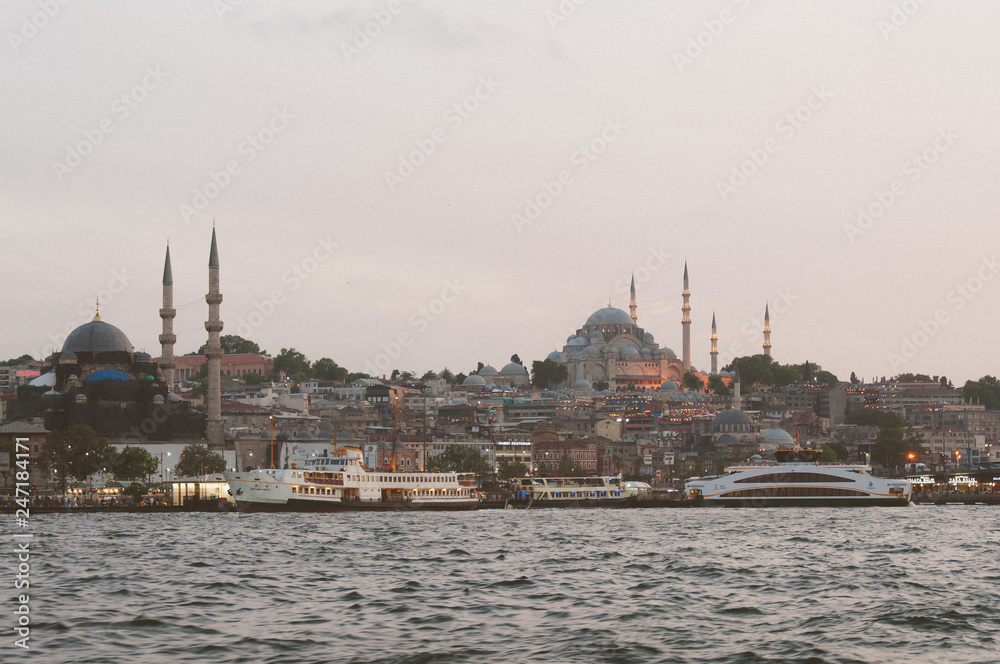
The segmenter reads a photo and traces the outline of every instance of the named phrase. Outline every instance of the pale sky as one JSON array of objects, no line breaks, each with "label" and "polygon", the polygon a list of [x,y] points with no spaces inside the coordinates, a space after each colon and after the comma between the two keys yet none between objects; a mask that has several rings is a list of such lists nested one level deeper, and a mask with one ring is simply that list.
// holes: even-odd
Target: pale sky
[{"label": "pale sky", "polygon": [[249,337],[271,353],[293,346],[314,360],[327,355],[350,370],[470,371],[479,360],[500,367],[516,352],[526,364],[545,357],[608,301],[627,310],[629,274],[638,276],[639,324],[680,355],[681,275],[685,258],[691,271],[693,364],[708,369],[711,312],[716,311],[722,355],[760,353],[760,317],[770,300],[773,354],[779,362],[815,361],[843,379],[922,372],[962,381],[1000,372],[1000,361],[988,349],[998,323],[1000,187],[995,184],[1000,143],[1000,5],[993,2],[844,1],[584,2],[241,2],[135,2],[67,3],[10,0],[1,4],[0,243],[0,356],[48,355],[72,328],[90,319],[98,295],[104,320],[121,328],[137,348],[158,356],[162,263],[168,237],[173,261],[178,355],[204,343],[209,242],[214,217],[221,261],[223,333]]}]

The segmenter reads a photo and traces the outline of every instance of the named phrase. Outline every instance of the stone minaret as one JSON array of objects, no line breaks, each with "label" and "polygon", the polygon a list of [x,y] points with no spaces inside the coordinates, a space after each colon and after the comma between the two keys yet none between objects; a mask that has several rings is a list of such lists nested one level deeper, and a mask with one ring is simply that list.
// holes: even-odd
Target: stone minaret
[{"label": "stone minaret", "polygon": [[735,370],[735,375],[733,385],[734,391],[732,403],[732,408],[738,410],[742,410],[742,403],[740,381],[738,365]]},{"label": "stone minaret", "polygon": [[172,392],[176,365],[174,357],[174,345],[176,341],[176,337],[173,332],[173,320],[176,315],[176,311],[173,307],[172,274],[169,247],[168,243],[166,253],[162,283],[162,307],[159,312],[162,322],[162,331],[158,339],[161,344],[161,354],[159,365],[161,376],[168,390]]},{"label": "stone minaret", "polygon": [[688,269],[685,261],[683,280],[683,288],[682,295],[683,299],[682,312],[682,370],[686,372],[690,371],[691,363],[691,350],[690,327],[691,323],[690,314],[691,307],[689,302],[690,294],[689,288]]},{"label": "stone minaret", "polygon": [[213,226],[209,265],[209,291],[205,299],[209,306],[209,320],[204,324],[209,336],[205,354],[208,365],[207,374],[208,382],[206,411],[207,415],[206,438],[210,448],[222,448],[224,443],[221,414],[221,358],[223,353],[219,336],[224,325],[220,317],[220,305],[223,298],[220,292],[219,265],[215,230]]},{"label": "stone minaret", "polygon": [[771,329],[769,323],[769,308],[766,302],[765,311],[763,333],[763,350],[765,355],[770,357],[772,345],[770,339]]},{"label": "stone minaret", "polygon": [[630,302],[629,306],[630,312],[630,316],[634,323],[638,322],[637,321],[637,315],[636,310],[637,306],[636,299],[636,291],[635,287],[634,274],[631,279],[630,296]]},{"label": "stone minaret", "polygon": [[710,353],[711,357],[711,374],[718,374],[717,365],[719,351],[718,350],[718,338],[717,334],[715,313],[713,311],[712,330],[710,339],[711,343],[711,349]]}]

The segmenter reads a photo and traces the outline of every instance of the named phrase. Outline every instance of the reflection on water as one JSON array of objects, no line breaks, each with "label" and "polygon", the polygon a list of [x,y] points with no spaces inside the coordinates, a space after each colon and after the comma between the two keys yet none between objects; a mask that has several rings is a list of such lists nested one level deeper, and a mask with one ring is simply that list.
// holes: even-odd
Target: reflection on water
[{"label": "reflection on water", "polygon": [[493,510],[469,513],[305,514],[161,514],[45,515],[33,518],[32,661],[175,662],[570,662],[950,662],[998,662],[1000,626],[999,511],[994,507],[922,507],[901,508],[726,510]]}]

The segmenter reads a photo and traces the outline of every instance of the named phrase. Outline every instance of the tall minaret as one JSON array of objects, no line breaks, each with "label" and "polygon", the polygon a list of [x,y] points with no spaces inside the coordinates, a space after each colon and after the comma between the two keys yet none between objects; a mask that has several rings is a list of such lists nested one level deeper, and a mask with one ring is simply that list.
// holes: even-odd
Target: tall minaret
[{"label": "tall minaret", "polygon": [[634,273],[631,280],[630,295],[630,302],[629,306],[630,312],[630,316],[633,321],[633,323],[637,323],[637,315],[636,310],[637,306],[636,299],[636,291],[635,286]]},{"label": "tall minaret", "polygon": [[733,385],[734,391],[732,403],[732,408],[738,410],[742,410],[742,403],[740,381],[738,365],[735,370],[735,375]]},{"label": "tall minaret", "polygon": [[166,253],[162,283],[162,307],[159,312],[162,322],[162,331],[158,339],[161,344],[161,355],[159,363],[162,378],[169,392],[173,392],[175,362],[174,355],[174,345],[176,341],[176,337],[173,332],[173,320],[176,315],[176,311],[173,307],[172,274],[169,247],[168,243]]},{"label": "tall minaret", "polygon": [[224,325],[220,317],[220,305],[223,298],[220,292],[219,262],[214,224],[213,228],[209,264],[209,291],[205,299],[209,306],[209,318],[205,325],[208,335],[207,349],[205,353],[208,365],[207,374],[208,379],[207,402],[207,417],[206,438],[210,447],[221,448],[224,444],[221,413],[221,359],[223,352],[219,336]]},{"label": "tall minaret", "polygon": [[691,363],[691,351],[690,328],[691,323],[690,314],[691,307],[689,302],[690,294],[689,287],[688,268],[685,260],[683,279],[683,288],[682,295],[683,299],[682,312],[682,370],[686,372],[690,371]]},{"label": "tall minaret", "polygon": [[717,368],[718,354],[718,338],[717,334],[715,313],[713,311],[712,326],[712,330],[710,339],[711,343],[711,349],[710,353],[711,357],[711,374],[716,375],[718,372]]},{"label": "tall minaret", "polygon": [[769,308],[767,302],[765,306],[765,311],[763,333],[764,340],[763,343],[763,347],[764,355],[771,356],[771,349],[772,345],[770,339],[771,329],[769,323]]}]

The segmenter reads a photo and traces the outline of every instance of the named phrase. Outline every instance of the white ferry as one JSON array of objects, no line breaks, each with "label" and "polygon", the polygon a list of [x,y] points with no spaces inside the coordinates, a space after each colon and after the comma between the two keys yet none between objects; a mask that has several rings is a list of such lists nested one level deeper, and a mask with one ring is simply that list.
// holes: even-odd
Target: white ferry
[{"label": "white ferry", "polygon": [[526,477],[514,480],[512,495],[507,502],[508,506],[525,508],[533,507],[622,507],[637,503],[638,490],[629,489],[618,477]]},{"label": "white ferry", "polygon": [[224,473],[232,497],[240,511],[293,511],[316,512],[354,511],[462,510],[476,509],[479,504],[474,475],[451,472],[387,472],[370,470],[365,467],[361,450],[356,448],[333,449],[332,454],[290,463],[291,468],[265,468],[247,471]]},{"label": "white ferry", "polygon": [[693,505],[762,507],[781,506],[886,506],[910,504],[911,482],[907,480],[884,479],[873,476],[869,465],[821,464],[817,461],[823,450],[796,448],[775,450],[776,462],[763,462],[727,467],[723,476],[699,478],[686,482],[685,495]]}]

